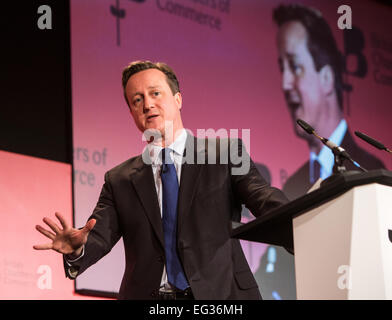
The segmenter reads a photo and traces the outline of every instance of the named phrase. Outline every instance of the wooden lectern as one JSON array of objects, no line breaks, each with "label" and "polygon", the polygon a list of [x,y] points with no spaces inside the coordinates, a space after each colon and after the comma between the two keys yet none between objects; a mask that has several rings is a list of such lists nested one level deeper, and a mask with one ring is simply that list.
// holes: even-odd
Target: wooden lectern
[{"label": "wooden lectern", "polygon": [[278,245],[288,248],[294,248],[295,256],[295,264],[297,299],[392,299],[392,172],[382,169],[361,173],[339,176],[320,188],[233,230],[232,237],[246,240]]}]

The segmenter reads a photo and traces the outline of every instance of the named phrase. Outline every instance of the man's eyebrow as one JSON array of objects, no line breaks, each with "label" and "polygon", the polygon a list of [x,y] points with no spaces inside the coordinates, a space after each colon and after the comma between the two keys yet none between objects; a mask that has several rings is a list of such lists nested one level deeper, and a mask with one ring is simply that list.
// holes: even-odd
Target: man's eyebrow
[{"label": "man's eyebrow", "polygon": [[[150,86],[146,88],[150,90],[153,89],[161,88],[161,86],[159,85],[153,85],[155,86]],[[137,95],[142,95],[144,94],[138,91],[136,92],[131,96],[133,97]]]},{"label": "man's eyebrow", "polygon": [[[295,59],[297,56],[297,54],[293,53],[284,53],[284,57],[285,56],[290,59]],[[283,63],[283,59],[280,55],[278,58],[278,63]]]}]

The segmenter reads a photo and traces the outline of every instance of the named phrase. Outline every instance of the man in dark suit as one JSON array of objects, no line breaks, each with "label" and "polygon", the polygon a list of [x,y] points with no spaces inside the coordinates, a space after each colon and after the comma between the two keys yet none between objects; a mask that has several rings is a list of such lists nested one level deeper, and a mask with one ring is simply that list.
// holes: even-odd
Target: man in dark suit
[{"label": "man in dark suit", "polygon": [[[319,139],[307,133],[296,124],[297,119],[302,119],[311,125],[322,136],[341,146],[362,166],[369,170],[373,169],[384,168],[383,163],[378,159],[357,146],[352,137],[343,113],[343,102],[342,57],[338,49],[331,30],[319,11],[311,8],[296,4],[281,5],[274,10],[273,15],[274,20],[279,27],[277,39],[279,58],[279,64],[282,76],[282,87],[296,135],[307,141],[310,152],[309,160],[285,182],[283,190],[290,199],[294,199],[305,194],[320,176],[323,180],[331,175],[334,162],[332,152],[325,147]],[[355,169],[354,165],[348,164],[347,169]]]},{"label": "man in dark suit", "polygon": [[105,181],[96,208],[84,228],[78,230],[70,227],[60,214],[55,213],[63,228],[47,217],[43,220],[53,231],[37,226],[37,230],[52,240],[49,244],[36,245],[34,249],[52,249],[64,254],[64,264],[68,278],[75,278],[109,252],[122,236],[124,242],[126,266],[119,294],[119,299],[261,299],[257,285],[243,253],[239,241],[230,237],[231,221],[240,221],[243,202],[256,217],[287,202],[287,199],[281,191],[270,186],[258,172],[239,139],[197,139],[184,129],[181,117],[182,99],[177,79],[173,71],[166,64],[138,61],[129,65],[123,72],[124,95],[135,123],[149,143],[142,155],[131,158],[105,173]]}]

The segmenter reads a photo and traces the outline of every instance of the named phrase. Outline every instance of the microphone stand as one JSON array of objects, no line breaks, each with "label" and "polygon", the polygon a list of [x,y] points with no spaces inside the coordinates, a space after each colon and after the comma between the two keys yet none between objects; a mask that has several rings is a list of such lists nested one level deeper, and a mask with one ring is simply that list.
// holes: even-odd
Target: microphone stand
[{"label": "microphone stand", "polygon": [[361,167],[362,171],[356,170],[347,170],[347,169],[344,164],[344,160],[346,160],[346,157],[342,155],[339,151],[332,149],[332,151],[334,155],[334,162],[333,171],[332,175],[322,181],[320,185],[322,187],[326,185],[330,184],[334,182],[338,179],[343,176],[350,176],[358,174],[360,174],[363,172],[367,172],[367,170]]},{"label": "microphone stand", "polygon": [[344,164],[344,160],[347,159],[344,157],[339,153],[334,150],[332,150],[334,155],[334,159],[333,174],[341,174],[347,172],[348,172]]}]

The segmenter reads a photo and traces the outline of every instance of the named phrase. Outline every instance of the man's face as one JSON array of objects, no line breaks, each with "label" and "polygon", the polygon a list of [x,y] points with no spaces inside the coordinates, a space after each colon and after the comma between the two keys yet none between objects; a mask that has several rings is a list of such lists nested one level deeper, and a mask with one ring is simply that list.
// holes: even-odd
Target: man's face
[{"label": "man's face", "polygon": [[167,82],[165,74],[159,70],[155,69],[149,69],[139,72],[131,76],[128,81],[125,89],[131,112],[136,125],[141,132],[145,132],[145,130],[150,129],[158,130],[165,137],[165,121],[173,125],[173,131],[175,132],[182,127],[180,111],[182,104],[181,94],[178,92],[174,96]]},{"label": "man's face", "polygon": [[297,135],[303,138],[309,138],[309,135],[300,128],[296,123],[296,119],[302,119],[308,123],[317,130],[319,123],[322,119],[321,115],[325,106],[324,97],[321,86],[319,73],[316,71],[313,59],[307,47],[307,33],[305,28],[299,21],[292,21],[284,24],[279,28],[278,37],[279,63],[282,75],[282,87],[289,111],[292,118],[295,131]]}]

